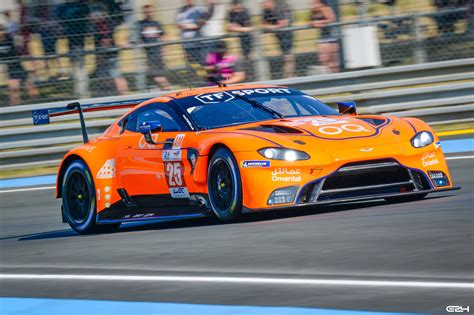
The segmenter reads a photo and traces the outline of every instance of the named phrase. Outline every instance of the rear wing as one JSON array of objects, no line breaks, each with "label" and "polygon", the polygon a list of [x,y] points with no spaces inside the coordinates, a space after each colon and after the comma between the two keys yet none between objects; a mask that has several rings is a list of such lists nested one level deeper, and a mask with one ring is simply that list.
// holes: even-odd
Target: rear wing
[{"label": "rear wing", "polygon": [[131,108],[145,101],[149,100],[149,98],[143,99],[98,103],[82,105],[78,102],[69,103],[66,107],[33,110],[32,115],[33,125],[39,125],[50,124],[50,117],[55,117],[74,114],[79,114],[82,134],[84,143],[90,142],[89,141],[83,113],[88,112],[119,109],[124,108]]}]

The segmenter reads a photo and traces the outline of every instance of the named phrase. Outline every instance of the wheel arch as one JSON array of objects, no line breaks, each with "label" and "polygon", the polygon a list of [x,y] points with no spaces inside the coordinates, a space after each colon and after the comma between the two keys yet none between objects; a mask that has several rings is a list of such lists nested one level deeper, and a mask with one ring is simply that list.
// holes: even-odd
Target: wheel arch
[{"label": "wheel arch", "polygon": [[69,154],[62,162],[57,176],[56,189],[56,197],[61,199],[62,195],[62,184],[64,177],[65,172],[67,169],[67,167],[75,161],[79,160],[83,162],[83,163],[87,165],[87,162],[80,156],[76,154]]},{"label": "wheel arch", "polygon": [[209,165],[210,158],[213,156],[218,149],[223,148],[228,150],[232,153],[234,152],[225,144],[221,142],[216,142],[218,143],[215,143],[210,147],[208,157],[209,155],[209,158],[207,162],[207,165]]}]

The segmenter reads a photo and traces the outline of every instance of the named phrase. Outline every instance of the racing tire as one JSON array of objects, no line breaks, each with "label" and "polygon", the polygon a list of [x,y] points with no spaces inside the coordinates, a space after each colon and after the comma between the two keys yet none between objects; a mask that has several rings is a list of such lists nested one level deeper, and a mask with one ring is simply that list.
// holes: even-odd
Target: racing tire
[{"label": "racing tire", "polygon": [[100,225],[96,224],[96,196],[94,183],[89,169],[85,163],[81,160],[76,160],[68,165],[63,177],[62,188],[63,216],[65,220],[71,227],[75,231],[81,234],[110,233],[117,231],[121,224],[114,224]]},{"label": "racing tire", "polygon": [[243,196],[242,189],[241,178],[238,165],[232,153],[227,148],[220,148],[211,157],[208,168],[208,183],[209,199],[212,210],[220,221],[224,223],[230,223],[240,221],[242,214],[242,200]]},{"label": "racing tire", "polygon": [[419,195],[404,196],[394,197],[389,197],[385,198],[386,201],[390,203],[396,203],[409,202],[421,200],[428,195],[426,194],[421,194]]}]

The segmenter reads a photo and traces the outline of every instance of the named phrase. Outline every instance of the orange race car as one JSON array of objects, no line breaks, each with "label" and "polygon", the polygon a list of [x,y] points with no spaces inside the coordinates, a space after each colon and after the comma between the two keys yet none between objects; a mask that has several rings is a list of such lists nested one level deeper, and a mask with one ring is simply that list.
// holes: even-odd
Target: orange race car
[{"label": "orange race car", "polygon": [[[453,185],[439,140],[430,127],[419,119],[367,115],[358,116],[353,102],[339,103],[339,112],[310,96],[291,88],[263,85],[236,85],[186,90],[139,103],[130,102],[81,105],[73,103],[66,108],[39,110],[33,112],[34,124],[48,123],[51,117],[79,112],[85,143],[68,152],[61,164],[57,178],[57,197],[62,199],[62,218],[78,233],[104,232],[116,230],[120,224],[127,221],[193,217],[214,214],[223,222],[235,222],[243,213],[284,208],[375,199],[398,200],[418,200],[430,193],[456,189]],[[121,108],[133,107],[96,139],[88,141],[83,112]]]}]

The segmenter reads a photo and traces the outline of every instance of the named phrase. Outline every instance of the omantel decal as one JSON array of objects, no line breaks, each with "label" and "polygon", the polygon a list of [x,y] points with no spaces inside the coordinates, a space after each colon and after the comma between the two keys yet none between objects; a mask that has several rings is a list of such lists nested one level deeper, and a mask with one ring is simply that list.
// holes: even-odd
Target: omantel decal
[{"label": "omantel decal", "polygon": [[275,182],[301,182],[301,169],[276,168],[272,171],[272,181]]},{"label": "omantel decal", "polygon": [[439,164],[439,161],[436,156],[434,152],[425,152],[422,157],[422,163],[424,167],[426,167]]}]

